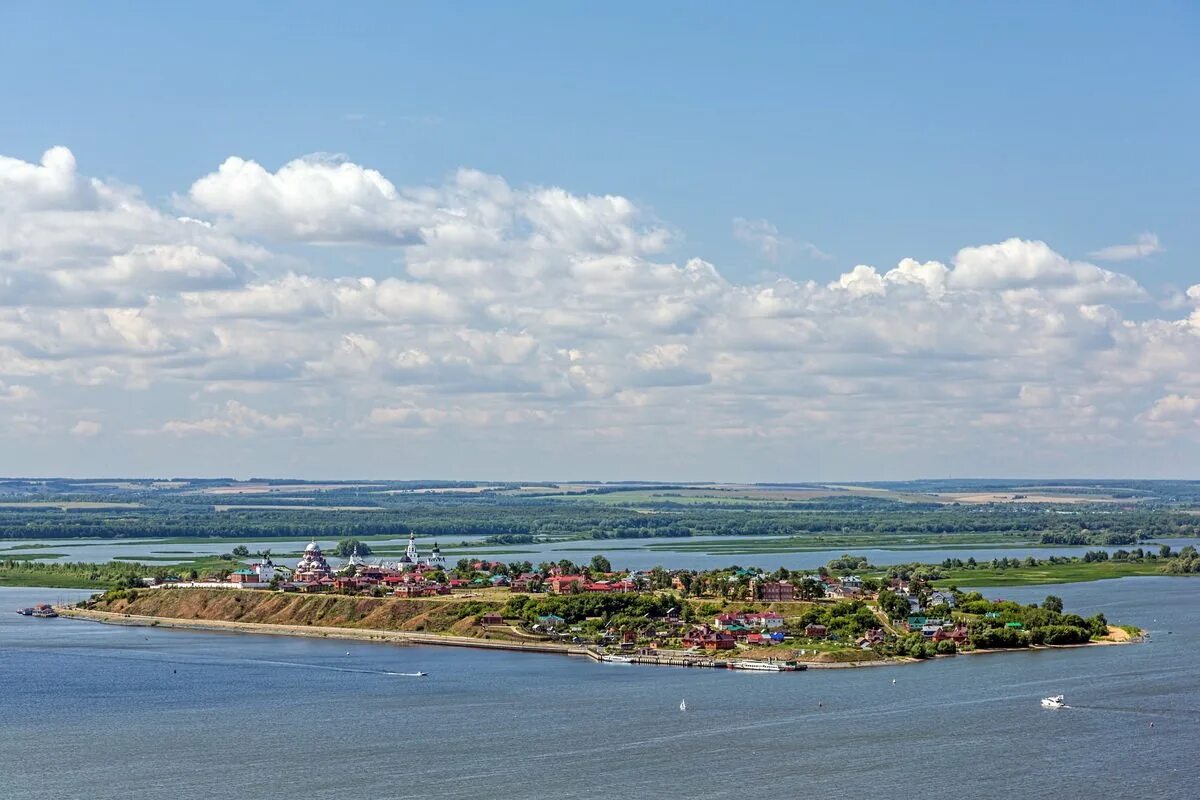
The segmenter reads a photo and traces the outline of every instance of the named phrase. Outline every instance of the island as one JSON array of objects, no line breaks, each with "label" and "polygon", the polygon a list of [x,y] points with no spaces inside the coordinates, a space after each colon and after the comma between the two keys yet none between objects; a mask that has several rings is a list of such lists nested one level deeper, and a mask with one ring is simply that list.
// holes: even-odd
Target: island
[{"label": "island", "polygon": [[463,559],[450,568],[437,548],[422,554],[413,538],[398,561],[373,561],[361,555],[361,543],[345,542],[351,553],[344,566],[334,570],[314,540],[293,569],[275,564],[268,554],[244,569],[194,579],[137,577],[90,600],[57,609],[62,616],[116,623],[503,649],[585,656],[600,661],[774,671],[912,663],[961,654],[1038,648],[1130,643],[1142,639],[1142,630],[1112,624],[1101,613],[1086,617],[1064,610],[1062,600],[1052,595],[1037,605],[985,598],[977,592],[938,587],[911,565],[875,575],[859,575],[854,569],[871,567],[862,557],[846,556],[811,574],[752,569],[618,571],[600,554],[584,565],[565,561],[542,564]]}]

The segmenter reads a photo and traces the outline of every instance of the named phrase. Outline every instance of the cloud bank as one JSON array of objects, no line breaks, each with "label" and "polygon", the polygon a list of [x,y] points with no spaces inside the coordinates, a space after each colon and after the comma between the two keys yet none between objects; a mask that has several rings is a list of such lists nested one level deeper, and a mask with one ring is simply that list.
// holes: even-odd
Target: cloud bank
[{"label": "cloud bank", "polygon": [[[1088,464],[1086,453],[1150,448],[1200,435],[1200,283],[1186,293],[1190,305],[1177,319],[1147,315],[1154,299],[1133,277],[1058,253],[1046,242],[1019,239],[964,247],[946,261],[906,259],[891,267],[829,267],[823,280],[736,283],[699,255],[676,256],[678,236],[624,196],[575,194],[556,187],[513,187],[500,177],[464,168],[436,186],[398,187],[377,171],[329,154],[296,159],[274,170],[233,155],[164,205],[148,202],[135,188],[82,175],[70,150],[56,146],[35,163],[0,156],[0,429],[15,444],[0,467],[14,473],[39,441],[135,442],[161,464],[180,456],[179,442],[253,441],[279,474],[289,472],[288,453],[316,447],[342,466],[361,448],[391,446],[464,452],[463,460],[435,462],[464,476],[499,470],[503,452],[521,474],[600,462],[612,478],[622,457],[650,447],[658,476],[805,478],[822,472],[820,457],[843,452],[867,474],[903,475],[997,447],[1048,472]],[[783,240],[770,223],[741,220],[737,235],[771,257]],[[347,247],[383,255],[374,270],[345,270]],[[408,461],[390,474],[429,474]],[[1118,261],[1124,252],[1107,247],[1094,256]],[[1055,454],[1067,448],[1082,456],[1065,462]],[[1123,247],[1158,248],[1157,239]]]}]

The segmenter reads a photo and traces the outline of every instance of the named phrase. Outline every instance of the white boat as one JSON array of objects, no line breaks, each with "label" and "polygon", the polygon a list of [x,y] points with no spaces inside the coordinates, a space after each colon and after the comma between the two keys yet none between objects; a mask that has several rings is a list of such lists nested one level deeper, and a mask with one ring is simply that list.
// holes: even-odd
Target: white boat
[{"label": "white boat", "polygon": [[681,702],[679,706],[680,711],[684,711],[684,713],[687,709],[686,702],[685,700],[681,700]]},{"label": "white boat", "polygon": [[1057,709],[1066,707],[1063,695],[1058,695],[1041,699],[1041,706],[1045,708]]},{"label": "white boat", "polygon": [[630,656],[616,655],[607,655],[607,654],[601,657],[604,662],[615,663],[634,663],[634,659]]},{"label": "white boat", "polygon": [[736,660],[729,663],[730,669],[741,670],[778,672],[783,671],[782,665],[767,662],[750,660]]}]

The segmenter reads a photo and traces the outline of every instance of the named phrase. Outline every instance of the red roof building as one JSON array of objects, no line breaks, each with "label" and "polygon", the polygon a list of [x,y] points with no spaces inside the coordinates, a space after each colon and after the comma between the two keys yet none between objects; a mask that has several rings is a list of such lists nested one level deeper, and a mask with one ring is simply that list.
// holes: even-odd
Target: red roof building
[{"label": "red roof building", "polygon": [[768,602],[789,602],[795,600],[795,587],[790,583],[786,581],[769,581],[763,583],[761,587],[761,599]]},{"label": "red roof building", "polygon": [[550,592],[554,594],[567,594],[575,587],[583,588],[585,580],[582,575],[557,575],[551,577],[547,582]]},{"label": "red roof building", "polygon": [[727,631],[717,630],[706,625],[695,626],[683,637],[682,641],[685,647],[695,647],[712,651],[733,649],[736,645],[736,640],[733,634]]}]

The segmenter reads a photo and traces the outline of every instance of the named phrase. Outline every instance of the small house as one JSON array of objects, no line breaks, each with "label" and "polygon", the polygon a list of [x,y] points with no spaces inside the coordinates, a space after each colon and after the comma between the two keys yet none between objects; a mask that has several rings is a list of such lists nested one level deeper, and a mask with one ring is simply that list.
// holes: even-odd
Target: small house
[{"label": "small house", "polygon": [[826,625],[811,623],[804,627],[804,634],[807,638],[818,639],[823,639],[829,634]]},{"label": "small house", "polygon": [[727,631],[719,630],[703,625],[694,627],[683,637],[682,642],[685,647],[693,647],[712,651],[733,649],[736,645],[735,635]]},{"label": "small house", "polygon": [[555,629],[564,625],[566,621],[563,617],[553,614],[548,614],[537,617],[537,623],[546,629],[551,630]]}]

